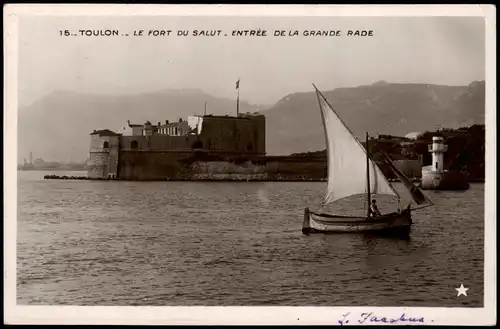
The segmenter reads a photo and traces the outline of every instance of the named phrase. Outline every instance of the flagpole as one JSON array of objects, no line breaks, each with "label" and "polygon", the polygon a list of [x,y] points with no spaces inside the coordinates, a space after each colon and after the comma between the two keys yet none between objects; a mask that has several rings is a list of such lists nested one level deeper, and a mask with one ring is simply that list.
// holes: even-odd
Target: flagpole
[{"label": "flagpole", "polygon": [[239,89],[238,87],[237,100],[237,117],[239,114]]},{"label": "flagpole", "polygon": [[240,78],[238,78],[238,80],[236,84],[237,94],[237,118],[239,115],[239,91],[240,87],[239,89]]}]

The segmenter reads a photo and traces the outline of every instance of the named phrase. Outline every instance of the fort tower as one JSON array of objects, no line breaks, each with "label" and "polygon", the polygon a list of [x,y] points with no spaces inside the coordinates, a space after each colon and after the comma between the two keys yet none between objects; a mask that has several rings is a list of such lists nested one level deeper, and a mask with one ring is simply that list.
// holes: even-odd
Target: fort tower
[{"label": "fort tower", "polygon": [[114,178],[118,176],[118,162],[120,137],[121,135],[107,129],[103,130],[95,130],[91,134],[91,140],[89,153],[88,170],[88,177],[93,178]]}]

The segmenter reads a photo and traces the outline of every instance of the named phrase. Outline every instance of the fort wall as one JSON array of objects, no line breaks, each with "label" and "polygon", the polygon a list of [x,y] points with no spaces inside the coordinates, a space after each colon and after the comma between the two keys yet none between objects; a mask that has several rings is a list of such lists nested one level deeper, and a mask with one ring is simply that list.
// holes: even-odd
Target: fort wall
[{"label": "fort wall", "polygon": [[258,163],[252,163],[252,161],[248,161],[238,164],[225,161],[213,161],[209,162],[197,161],[189,165],[189,169],[192,173],[191,177],[195,180],[236,180],[240,181],[267,180],[266,166]]},{"label": "fort wall", "polygon": [[314,159],[297,159],[293,157],[280,157],[250,156],[232,152],[222,153],[214,152],[168,151],[121,151],[120,156],[119,178],[127,180],[237,180],[241,181],[292,180],[318,181],[326,179],[327,165],[325,161]]},{"label": "fort wall", "polygon": [[173,179],[180,179],[185,173],[185,167],[180,161],[189,157],[191,152],[184,152],[174,151],[170,152],[160,151],[156,152],[152,151],[134,150],[123,150],[120,152],[119,171],[119,178],[127,180],[151,180],[156,179],[160,180]]},{"label": "fort wall", "polygon": [[233,117],[215,116],[205,116],[203,119],[201,132],[199,138],[202,143],[202,148],[212,151],[251,153],[265,154],[265,116],[242,116],[237,118]]},{"label": "fort wall", "polygon": [[88,163],[88,169],[87,173],[88,177],[93,178],[102,178],[107,177],[107,169],[109,165],[109,152],[91,152],[90,157]]},{"label": "fort wall", "polygon": [[265,180],[266,177],[265,164],[253,161],[247,158],[242,158],[236,154],[228,153],[224,155],[218,154],[213,154],[214,158],[200,157],[194,156],[192,151],[121,151],[120,156],[119,178],[127,180]]},{"label": "fort wall", "polygon": [[193,149],[194,142],[199,139],[194,135],[179,136],[157,135],[151,136],[120,136],[120,150],[123,151],[134,150],[155,151],[184,151]]}]

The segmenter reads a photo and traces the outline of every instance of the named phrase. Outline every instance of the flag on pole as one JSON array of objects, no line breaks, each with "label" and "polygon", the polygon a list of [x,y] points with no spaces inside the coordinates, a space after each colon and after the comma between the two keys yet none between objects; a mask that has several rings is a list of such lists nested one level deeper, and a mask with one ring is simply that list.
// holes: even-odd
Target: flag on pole
[{"label": "flag on pole", "polygon": [[240,79],[238,79],[238,81],[236,83],[236,89],[240,89],[239,88]]}]

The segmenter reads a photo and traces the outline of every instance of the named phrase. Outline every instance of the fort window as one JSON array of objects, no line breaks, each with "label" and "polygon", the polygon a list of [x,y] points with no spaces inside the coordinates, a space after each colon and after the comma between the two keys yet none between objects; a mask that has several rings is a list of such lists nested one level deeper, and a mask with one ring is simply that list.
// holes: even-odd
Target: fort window
[{"label": "fort window", "polygon": [[135,141],[131,141],[130,144],[130,148],[133,149],[137,149],[138,147],[138,142],[134,140]]},{"label": "fort window", "polygon": [[106,140],[103,144],[103,148],[105,149],[109,148],[109,144]]},{"label": "fort window", "polygon": [[178,133],[178,127],[175,127],[175,134],[177,137]]}]

